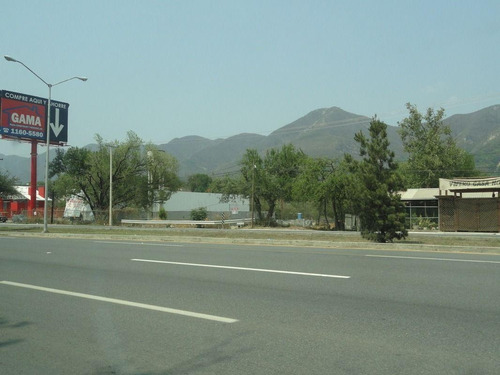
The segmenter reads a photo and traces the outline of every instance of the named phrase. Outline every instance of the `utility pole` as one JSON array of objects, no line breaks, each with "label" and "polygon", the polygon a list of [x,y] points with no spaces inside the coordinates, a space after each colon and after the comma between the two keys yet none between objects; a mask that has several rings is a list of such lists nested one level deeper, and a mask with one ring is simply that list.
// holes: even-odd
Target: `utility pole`
[{"label": "utility pole", "polygon": [[112,193],[113,175],[112,164],[113,166],[112,160],[113,150],[112,152],[113,147],[110,143],[109,145],[109,161],[110,159],[109,168],[109,228],[111,229],[113,221],[112,215],[113,213]]},{"label": "utility pole", "polygon": [[254,226],[254,210],[255,202],[254,204],[255,186],[255,172],[256,166],[254,163],[252,170],[252,179],[251,198],[251,227],[253,230]]}]

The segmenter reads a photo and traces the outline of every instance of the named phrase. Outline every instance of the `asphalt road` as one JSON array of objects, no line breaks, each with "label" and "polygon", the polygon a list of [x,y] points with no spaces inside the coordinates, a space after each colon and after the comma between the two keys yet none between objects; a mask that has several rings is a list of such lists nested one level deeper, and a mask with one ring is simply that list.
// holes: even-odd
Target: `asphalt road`
[{"label": "asphalt road", "polygon": [[500,374],[500,256],[492,255],[273,247],[176,243],[147,243],[108,241],[1,237],[0,242],[0,374],[363,374]]}]

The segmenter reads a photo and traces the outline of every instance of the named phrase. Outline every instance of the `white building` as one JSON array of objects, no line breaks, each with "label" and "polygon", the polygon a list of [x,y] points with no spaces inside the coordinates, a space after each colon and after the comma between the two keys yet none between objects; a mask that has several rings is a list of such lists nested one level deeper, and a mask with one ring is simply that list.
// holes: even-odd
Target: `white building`
[{"label": "white building", "polygon": [[[219,193],[210,193],[184,192],[180,191],[172,194],[169,200],[161,204],[167,213],[168,219],[175,220],[191,220],[191,211],[195,209],[204,208],[207,210],[208,218],[214,220],[220,219],[223,212],[226,219],[241,219],[250,217],[250,209],[249,200],[240,196],[233,197],[226,202],[222,200],[223,195]],[[155,203],[153,209],[155,215],[160,211],[160,203]]]}]

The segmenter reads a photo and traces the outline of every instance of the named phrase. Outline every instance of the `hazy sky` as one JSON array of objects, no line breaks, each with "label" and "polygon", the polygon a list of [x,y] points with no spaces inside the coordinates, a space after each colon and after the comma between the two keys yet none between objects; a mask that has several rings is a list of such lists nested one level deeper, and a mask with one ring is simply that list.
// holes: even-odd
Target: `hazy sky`
[{"label": "hazy sky", "polygon": [[[229,137],[244,132],[266,135],[315,109],[336,106],[350,112],[371,117],[375,114],[392,126],[406,116],[405,103],[412,102],[422,111],[429,107],[444,107],[447,115],[472,112],[500,102],[500,0],[360,1],[200,0],[158,1],[103,0],[55,1],[0,0],[0,52],[22,61],[48,82],[54,83],[76,75],[88,76],[87,83],[74,80],[52,88],[52,99],[69,103],[69,145],[82,146],[92,142],[97,132],[106,140],[123,140],[130,129],[143,139],[160,145],[180,136],[199,135],[212,139]],[[0,88],[42,97],[48,97],[48,88],[25,68],[2,58],[0,62]],[[29,145],[0,139],[0,153],[29,156]]]}]

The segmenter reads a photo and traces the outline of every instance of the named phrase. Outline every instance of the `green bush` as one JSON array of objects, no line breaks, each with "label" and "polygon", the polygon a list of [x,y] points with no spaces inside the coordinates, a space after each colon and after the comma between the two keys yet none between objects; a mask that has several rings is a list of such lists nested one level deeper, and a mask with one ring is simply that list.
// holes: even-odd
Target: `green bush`
[{"label": "green bush", "polygon": [[425,218],[419,217],[419,219],[417,223],[418,227],[418,229],[437,229],[437,223],[436,223],[432,221],[428,218]]},{"label": "green bush", "polygon": [[191,214],[190,215],[192,220],[205,220],[208,216],[207,209],[203,207],[202,207],[195,209],[191,210]]},{"label": "green bush", "polygon": [[166,220],[167,218],[167,214],[166,210],[162,207],[160,207],[159,214],[159,218],[162,220]]}]

